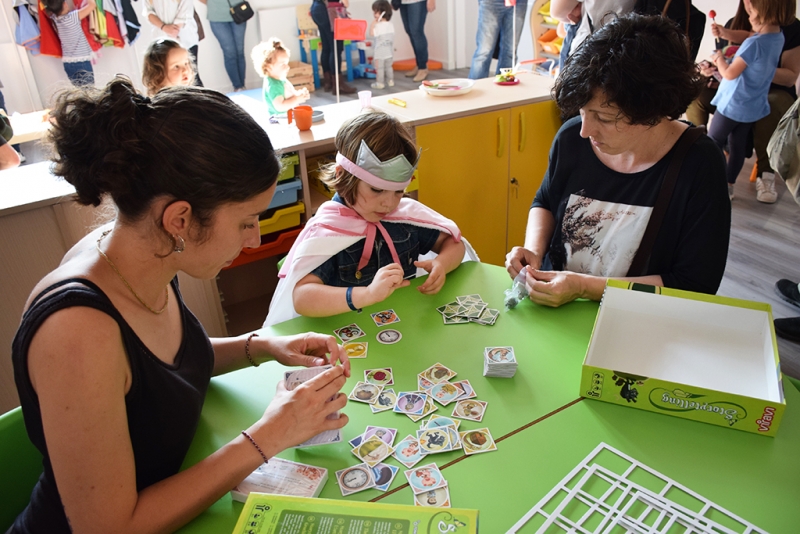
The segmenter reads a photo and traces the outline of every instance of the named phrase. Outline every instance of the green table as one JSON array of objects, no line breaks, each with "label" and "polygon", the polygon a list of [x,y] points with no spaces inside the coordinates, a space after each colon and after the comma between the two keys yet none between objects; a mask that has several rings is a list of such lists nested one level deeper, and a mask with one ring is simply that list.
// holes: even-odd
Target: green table
[{"label": "green table", "polygon": [[[288,334],[311,330],[326,333],[355,321],[367,334],[369,358],[352,360],[353,375],[343,390],[348,394],[367,368],[393,367],[396,391],[416,389],[416,374],[438,361],[459,373],[453,380],[468,378],[481,400],[489,402],[483,422],[462,421],[461,430],[488,427],[497,441],[498,451],[466,457],[459,450],[429,457],[444,471],[454,507],[479,508],[482,532],[503,532],[515,523],[602,440],[770,532],[792,532],[800,529],[800,409],[800,393],[787,386],[787,407],[778,435],[775,439],[579,398],[580,372],[598,304],[580,301],[553,310],[525,302],[512,312],[503,310],[503,290],[511,285],[503,268],[468,262],[449,275],[445,288],[436,296],[425,296],[413,289],[419,281],[359,315],[353,312],[325,319],[298,318],[266,330],[271,333]],[[271,363],[213,379],[186,466],[196,463],[230,440],[262,415],[285,368]],[[283,452],[280,457],[329,468],[329,478],[321,497],[342,499],[333,472],[358,463],[346,443]],[[494,327],[475,324],[444,325],[436,308],[460,295],[479,293],[490,306],[503,311]],[[350,401],[345,409],[351,421],[342,431],[346,441],[362,433],[368,425],[398,428],[398,440],[419,428],[406,416],[390,412],[372,414],[368,405]],[[226,495],[181,532],[230,533],[243,506]],[[513,379],[482,377],[484,346],[513,345],[520,363]],[[413,504],[412,490],[405,486],[404,467],[391,458],[401,469],[387,494],[369,490],[346,497],[350,500],[378,500],[382,502]],[[368,313],[393,308],[402,321],[392,326],[404,334],[401,342],[382,346],[375,338],[378,330]],[[453,404],[435,413],[449,415]]]}]

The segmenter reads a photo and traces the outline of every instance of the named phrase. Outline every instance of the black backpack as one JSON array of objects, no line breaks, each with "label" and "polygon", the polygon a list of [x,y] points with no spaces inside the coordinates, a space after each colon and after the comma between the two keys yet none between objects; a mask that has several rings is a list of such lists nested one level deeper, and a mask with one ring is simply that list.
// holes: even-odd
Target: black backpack
[{"label": "black backpack", "polygon": [[706,21],[706,15],[691,4],[691,0],[637,0],[633,11],[645,15],[662,15],[674,21],[688,37],[690,42],[690,53],[693,61],[696,60],[705,29]]}]

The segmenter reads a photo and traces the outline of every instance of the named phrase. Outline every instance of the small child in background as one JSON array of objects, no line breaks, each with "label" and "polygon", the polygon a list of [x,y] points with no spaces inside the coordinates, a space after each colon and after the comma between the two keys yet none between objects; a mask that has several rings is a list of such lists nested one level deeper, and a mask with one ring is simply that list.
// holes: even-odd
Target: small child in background
[{"label": "small child in background", "polygon": [[[436,294],[445,283],[446,275],[460,265],[468,249],[470,259],[477,259],[453,222],[415,200],[402,197],[411,180],[419,156],[411,133],[395,118],[383,112],[367,111],[345,122],[336,135],[337,160],[323,171],[322,180],[336,192],[332,200],[322,204],[297,238],[279,273],[280,280],[274,294],[265,325],[272,325],[298,316],[323,317],[360,309],[383,301],[397,289],[408,286],[419,268],[429,272],[428,279],[416,289],[425,294]],[[431,251],[438,253],[434,259],[418,259]]]},{"label": "small child in background", "polygon": [[310,99],[309,89],[303,88],[296,90],[292,84],[286,80],[289,69],[289,51],[278,38],[273,37],[253,48],[251,58],[256,70],[264,77],[263,92],[265,102],[273,115],[285,114],[288,110]]},{"label": "small child in background", "polygon": [[371,84],[371,88],[384,89],[387,85],[390,87],[394,86],[393,59],[394,26],[390,21],[392,16],[392,7],[388,0],[376,0],[372,5],[374,16],[369,33],[374,38],[373,61],[376,72],[376,82]]},{"label": "small child in background", "polygon": [[[708,134],[722,150],[727,145],[729,154],[726,171],[729,197],[734,199],[734,184],[743,166],[748,136],[753,123],[769,114],[768,91],[779,61],[784,41],[780,26],[790,24],[794,18],[794,9],[790,14],[782,4],[786,0],[751,0],[748,12],[754,34],[747,38],[738,49],[730,65],[726,62],[722,50],[715,51],[711,59],[723,78],[711,103],[716,109]],[[757,190],[763,189],[765,184],[757,183]],[[792,20],[784,20],[790,15]]]},{"label": "small child in background", "polygon": [[81,26],[81,20],[89,16],[96,6],[95,0],[86,0],[84,6],[78,9],[70,10],[66,0],[43,0],[45,8],[55,22],[62,49],[62,60],[65,71],[71,83],[76,86],[87,85],[94,85],[94,76],[91,63],[92,51]]},{"label": "small child in background", "polygon": [[145,52],[143,66],[143,82],[150,97],[163,88],[177,86],[190,86],[194,84],[196,77],[196,69],[193,61],[188,51],[178,41],[168,38],[159,38],[151,43]]}]

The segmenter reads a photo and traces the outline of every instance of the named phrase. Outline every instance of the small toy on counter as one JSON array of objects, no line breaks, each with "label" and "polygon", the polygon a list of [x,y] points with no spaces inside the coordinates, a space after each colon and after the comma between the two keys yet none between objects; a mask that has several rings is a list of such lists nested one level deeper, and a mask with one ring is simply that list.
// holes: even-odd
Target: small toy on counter
[{"label": "small toy on counter", "polygon": [[392,104],[405,108],[407,103],[403,100],[395,98],[390,98],[389,100],[388,98],[388,103]]}]

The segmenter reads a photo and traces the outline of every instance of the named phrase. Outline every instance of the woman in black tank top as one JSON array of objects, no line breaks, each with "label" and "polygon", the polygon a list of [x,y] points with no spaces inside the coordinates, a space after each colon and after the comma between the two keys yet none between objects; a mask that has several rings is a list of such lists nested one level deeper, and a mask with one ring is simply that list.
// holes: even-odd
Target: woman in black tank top
[{"label": "woman in black tank top", "polygon": [[[347,397],[339,392],[350,372],[348,359],[332,337],[318,334],[279,338],[252,335],[212,340],[182,301],[176,275],[180,270],[199,278],[212,278],[246,247],[259,246],[258,215],[269,206],[280,166],[267,134],[244,111],[221,94],[198,87],[163,90],[151,100],[137,94],[129,80],[117,78],[104,89],[79,89],[60,95],[54,113],[55,172],[76,187],[78,203],[96,205],[109,196],[117,210],[117,220],[83,238],[33,290],[12,347],[15,378],[30,439],[43,455],[43,471],[27,506],[10,529],[10,533],[106,531],[139,533],[175,530],[203,511],[270,457],[321,432],[344,426],[348,418],[326,419],[345,405]],[[212,456],[179,473],[196,428],[210,377],[270,359],[292,366],[342,362],[291,392],[280,389],[260,420]]]}]

